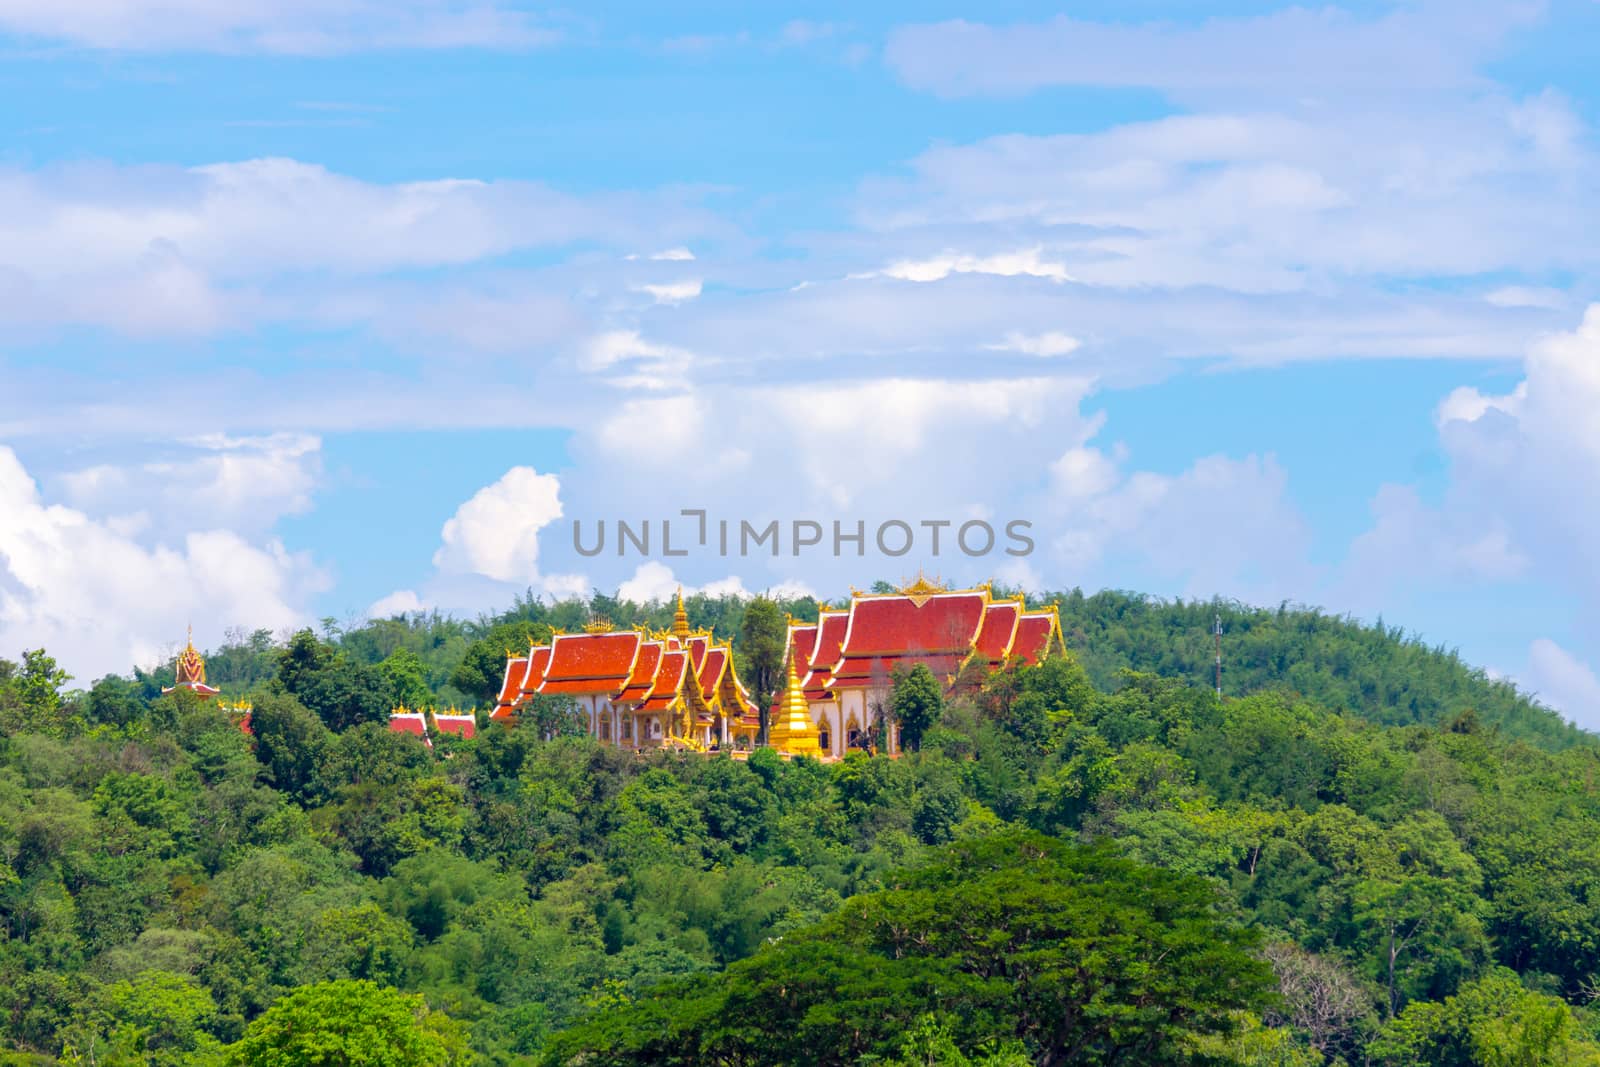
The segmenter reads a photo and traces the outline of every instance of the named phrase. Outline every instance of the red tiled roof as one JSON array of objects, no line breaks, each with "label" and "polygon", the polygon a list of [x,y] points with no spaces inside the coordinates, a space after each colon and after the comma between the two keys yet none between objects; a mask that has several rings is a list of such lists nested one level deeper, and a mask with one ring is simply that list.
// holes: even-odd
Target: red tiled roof
[{"label": "red tiled roof", "polygon": [[822,613],[810,662],[811,668],[802,679],[802,687],[809,700],[827,699],[826,688],[832,676],[832,667],[837,664],[850,618],[849,612]]},{"label": "red tiled roof", "polygon": [[694,670],[698,672],[701,667],[710,646],[709,638],[703,635],[689,637],[687,644]]},{"label": "red tiled roof", "polygon": [[919,603],[908,595],[861,598],[852,603],[850,621],[841,655],[845,658],[911,652],[958,652],[965,655],[971,648],[985,614],[986,598],[982,590],[931,595]]},{"label": "red tiled roof", "polygon": [[715,695],[728,665],[728,654],[725,648],[712,648],[707,650],[698,668],[697,677],[702,694]]},{"label": "red tiled roof", "polygon": [[391,732],[409,733],[420,737],[431,746],[431,741],[428,737],[426,719],[423,713],[419,712],[401,714],[391,714],[388,727]]},{"label": "red tiled roof", "polygon": [[475,715],[468,713],[451,715],[435,713],[433,717],[433,723],[437,732],[465,738],[475,737],[476,723]]},{"label": "red tiled roof", "polygon": [[538,693],[616,693],[625,687],[631,673],[641,642],[641,635],[636,630],[599,634],[561,635],[554,639],[548,667]]},{"label": "red tiled roof", "polygon": [[547,672],[551,654],[551,646],[535,646],[530,652],[525,672],[519,689],[519,700],[537,693]]},{"label": "red tiled roof", "polygon": [[1010,654],[1021,657],[1028,664],[1035,664],[1051,650],[1051,646],[1059,643],[1054,639],[1057,633],[1055,616],[1048,612],[1024,613],[1020,618]]},{"label": "red tiled roof", "polygon": [[662,656],[651,693],[641,706],[641,710],[654,711],[665,709],[675,700],[684,676],[689,654],[681,651],[665,651]]},{"label": "red tiled roof", "polygon": [[646,698],[654,687],[655,677],[664,649],[661,641],[647,641],[641,645],[631,674],[625,687],[617,700],[632,703],[637,702]]},{"label": "red tiled roof", "polygon": [[846,659],[832,677],[830,684],[836,690],[842,682],[847,688],[851,683],[873,685],[890,682],[900,672],[910,669],[919,663],[925,665],[941,683],[948,684],[958,673],[966,655],[960,653],[939,652],[935,653],[914,653]]},{"label": "red tiled roof", "polygon": [[511,704],[521,692],[523,680],[527,672],[529,657],[508,658],[501,690],[496,702],[497,706]]},{"label": "red tiled roof", "polygon": [[797,672],[802,675],[810,668],[817,638],[818,626],[814,624],[791,625],[789,629],[789,645],[790,653],[794,658]]},{"label": "red tiled roof", "polygon": [[975,643],[975,653],[992,664],[1003,663],[1009,653],[1022,612],[1021,604],[1015,600],[989,603]]}]

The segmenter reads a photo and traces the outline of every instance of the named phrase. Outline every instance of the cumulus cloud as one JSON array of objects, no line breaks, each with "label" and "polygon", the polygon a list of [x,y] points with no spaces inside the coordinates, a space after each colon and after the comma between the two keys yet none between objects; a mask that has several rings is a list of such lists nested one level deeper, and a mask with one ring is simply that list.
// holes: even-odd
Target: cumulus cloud
[{"label": "cumulus cloud", "polygon": [[1529,649],[1527,672],[1521,680],[1524,688],[1536,694],[1541,701],[1560,711],[1575,724],[1592,731],[1600,731],[1600,682],[1592,667],[1549,638],[1541,638],[1534,641]]},{"label": "cumulus cloud", "polygon": [[561,35],[514,6],[489,0],[234,0],[224,3],[202,0],[0,0],[0,31],[94,48],[128,51],[166,50],[304,55],[324,55],[375,49],[491,48],[520,49],[552,44]]},{"label": "cumulus cloud", "polygon": [[563,515],[558,477],[540,473],[528,466],[511,467],[499,480],[473,494],[444,525],[441,532],[442,544],[433,558],[434,565],[444,571],[480,575],[499,582],[533,585],[539,580],[539,531]]},{"label": "cumulus cloud", "polygon": [[[617,589],[617,598],[638,603],[663,602],[675,596],[680,587],[685,595],[700,594],[711,597],[731,596],[748,599],[758,594],[747,589],[741,576],[733,575],[710,581],[698,586],[682,582],[667,565],[654,560],[639,564],[631,577],[622,582]],[[816,595],[804,582],[788,580],[773,584],[759,592],[778,598],[797,598]]]},{"label": "cumulus cloud", "polygon": [[180,532],[212,523],[246,533],[266,532],[283,516],[307,513],[322,475],[319,438],[310,435],[285,433],[257,436],[233,436],[213,432],[163,446],[164,457],[133,464],[101,463],[67,472],[59,478],[67,502],[90,513],[118,516],[165,532]]},{"label": "cumulus cloud", "polygon": [[401,589],[393,592],[374,602],[367,610],[366,614],[369,619],[385,619],[407,614],[420,613],[428,610],[429,606],[413,589]]},{"label": "cumulus cloud", "polygon": [[191,622],[215,637],[228,625],[280,629],[304,622],[308,596],[326,587],[326,577],[306,555],[291,553],[278,540],[250,541],[229,529],[198,527],[169,542],[146,544],[137,539],[137,531],[64,505],[47,503],[13,451],[0,446],[0,649],[46,646],[83,682],[137,664],[150,667]]},{"label": "cumulus cloud", "polygon": [[1050,585],[1084,578],[1112,564],[1135,568],[1165,592],[1188,596],[1234,595],[1262,602],[1305,596],[1320,578],[1308,561],[1312,530],[1288,497],[1288,475],[1274,457],[1250,455],[1240,460],[1221,455],[1202,457],[1177,476],[1122,469],[1121,460],[1086,444],[1067,450],[1051,467],[1052,558],[1029,563]]}]

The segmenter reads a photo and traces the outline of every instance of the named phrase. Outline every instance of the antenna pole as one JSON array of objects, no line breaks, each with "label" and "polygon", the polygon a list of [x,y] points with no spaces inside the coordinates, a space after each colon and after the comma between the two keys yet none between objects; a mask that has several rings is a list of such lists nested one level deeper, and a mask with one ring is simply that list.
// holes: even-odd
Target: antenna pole
[{"label": "antenna pole", "polygon": [[1220,701],[1222,697],[1221,681],[1222,665],[1221,649],[1220,642],[1222,631],[1220,612],[1215,615],[1214,635],[1215,639],[1215,682],[1217,699]]}]

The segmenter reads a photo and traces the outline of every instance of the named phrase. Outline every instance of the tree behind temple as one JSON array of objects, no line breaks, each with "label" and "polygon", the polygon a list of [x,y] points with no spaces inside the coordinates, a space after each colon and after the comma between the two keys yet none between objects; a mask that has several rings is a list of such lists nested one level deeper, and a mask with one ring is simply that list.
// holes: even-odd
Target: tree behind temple
[{"label": "tree behind temple", "polygon": [[741,673],[759,708],[762,720],[762,738],[766,735],[768,713],[774,693],[782,683],[787,641],[787,623],[776,602],[766,597],[756,597],[747,607],[740,631],[740,650],[743,660]]},{"label": "tree behind temple", "polygon": [[891,712],[894,720],[900,724],[902,745],[905,749],[913,751],[920,749],[921,740],[929,728],[937,724],[943,712],[943,695],[938,681],[926,665],[920,663],[895,679],[891,701]]}]

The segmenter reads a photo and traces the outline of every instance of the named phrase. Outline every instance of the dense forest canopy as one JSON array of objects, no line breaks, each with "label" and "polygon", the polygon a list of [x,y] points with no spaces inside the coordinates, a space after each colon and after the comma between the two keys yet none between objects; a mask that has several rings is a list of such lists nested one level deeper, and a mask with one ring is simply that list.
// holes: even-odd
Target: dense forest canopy
[{"label": "dense forest canopy", "polygon": [[[1073,594],[1055,598],[1073,655],[998,673],[977,693],[944,699],[910,676],[893,704],[915,729],[917,750],[897,759],[858,753],[839,762],[624,752],[584,737],[496,726],[429,747],[386,728],[393,704],[486,705],[507,651],[599,616],[666,627],[671,606],[523,601],[503,615],[471,621],[417,615],[286,635],[237,633],[207,657],[211,683],[253,705],[251,737],[226,712],[183,691],[161,696],[169,666],[76,689],[43,649],[0,663],[0,1063],[103,1064],[917,1063],[960,1064],[1600,1064],[1600,747],[1513,689],[1410,637],[1309,612]],[[691,597],[691,621],[738,642],[748,602]],[[1224,616],[1224,700],[1211,692],[1212,621]],[[818,604],[802,600],[779,609],[813,618]]]}]

